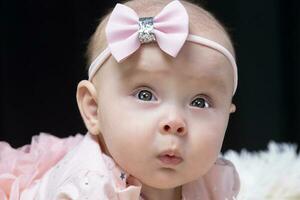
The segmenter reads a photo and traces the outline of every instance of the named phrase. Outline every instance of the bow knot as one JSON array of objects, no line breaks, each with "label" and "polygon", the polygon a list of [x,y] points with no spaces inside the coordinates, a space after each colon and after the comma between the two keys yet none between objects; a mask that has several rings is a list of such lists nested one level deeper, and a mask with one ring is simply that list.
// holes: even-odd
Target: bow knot
[{"label": "bow knot", "polygon": [[138,50],[141,44],[156,41],[161,50],[173,57],[176,57],[187,38],[188,34],[188,28],[189,24],[188,15],[183,5],[177,0],[175,0],[166,5],[160,13],[154,17],[147,17],[139,18],[134,10],[122,4],[117,4],[111,14],[106,27],[106,36],[111,53],[118,62],[120,62],[125,59],[133,53]]},{"label": "bow knot", "polygon": [[156,40],[153,29],[154,29],[153,22],[153,17],[142,17],[144,18],[139,18],[139,29],[138,31],[139,35],[139,39],[141,43],[148,43]]}]

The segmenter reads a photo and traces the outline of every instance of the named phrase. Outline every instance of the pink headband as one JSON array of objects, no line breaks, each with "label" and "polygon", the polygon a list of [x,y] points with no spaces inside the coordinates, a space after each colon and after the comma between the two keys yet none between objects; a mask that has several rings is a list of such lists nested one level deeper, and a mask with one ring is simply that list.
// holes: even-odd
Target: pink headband
[{"label": "pink headband", "polygon": [[195,43],[203,45],[213,49],[223,54],[228,59],[232,66],[234,71],[234,87],[233,96],[236,90],[238,78],[237,73],[237,66],[234,58],[230,52],[223,46],[213,41],[197,35],[188,34],[189,26],[189,22],[188,15],[183,5],[178,0],[174,0],[164,7],[160,13],[154,17],[149,17],[139,18],[133,9],[121,4],[117,4],[111,14],[105,30],[108,43],[108,47],[104,51],[99,54],[89,67],[89,79],[90,81],[100,67],[111,54],[119,63],[135,52],[139,48],[141,44],[156,41],[161,50],[173,57],[176,57],[186,40]]}]

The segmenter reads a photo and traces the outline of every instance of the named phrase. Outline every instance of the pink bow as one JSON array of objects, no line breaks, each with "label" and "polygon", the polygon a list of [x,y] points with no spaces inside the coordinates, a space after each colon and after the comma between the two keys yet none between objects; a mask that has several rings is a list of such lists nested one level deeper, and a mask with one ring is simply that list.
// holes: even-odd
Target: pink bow
[{"label": "pink bow", "polygon": [[[115,58],[119,62],[125,59],[133,53],[140,47],[141,43],[139,39],[139,18],[134,10],[126,6],[121,4],[117,4],[112,12],[107,24],[106,29],[106,35],[108,43],[111,53]],[[183,5],[178,1],[176,0],[171,2],[166,6],[163,9],[160,13],[153,18],[153,32],[155,36],[157,42],[160,48],[165,52],[171,56],[176,57],[178,53],[182,47],[188,35],[188,30],[189,24],[188,15]]]}]

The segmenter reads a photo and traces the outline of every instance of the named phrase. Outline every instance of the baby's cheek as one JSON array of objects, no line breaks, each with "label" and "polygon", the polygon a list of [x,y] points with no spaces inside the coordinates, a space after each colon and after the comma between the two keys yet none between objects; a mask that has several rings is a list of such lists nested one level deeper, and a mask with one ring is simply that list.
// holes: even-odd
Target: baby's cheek
[{"label": "baby's cheek", "polygon": [[146,132],[147,128],[143,122],[144,120],[126,112],[118,112],[118,113],[110,116],[110,120],[107,115],[107,118],[106,125],[103,126],[107,127],[104,129],[105,133],[107,139],[110,144],[108,145],[112,146],[119,151],[123,152],[125,150],[129,153],[133,147],[134,148],[145,141],[145,137],[148,135],[144,132]]},{"label": "baby's cheek", "polygon": [[190,167],[198,168],[200,170],[197,172],[203,175],[208,170],[209,170],[217,158],[220,152],[224,136],[224,125],[220,124],[217,126],[213,123],[210,124],[208,124],[197,127],[193,127],[198,131],[194,131],[190,137],[190,144],[188,148],[190,149],[190,164],[189,162]]}]

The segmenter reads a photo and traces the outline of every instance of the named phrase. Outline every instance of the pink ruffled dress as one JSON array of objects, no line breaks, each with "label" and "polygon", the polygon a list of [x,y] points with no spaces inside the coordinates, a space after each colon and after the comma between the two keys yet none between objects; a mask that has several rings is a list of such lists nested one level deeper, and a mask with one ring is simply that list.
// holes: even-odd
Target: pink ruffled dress
[{"label": "pink ruffled dress", "polygon": [[[90,200],[142,200],[141,193],[141,183],[136,179],[125,172],[108,156],[102,153],[97,138],[88,133],[84,136],[79,134],[66,138],[61,139],[48,134],[43,133],[38,136],[33,137],[31,145],[26,145],[18,149],[11,148],[10,145],[4,142],[0,142],[0,200]],[[235,168],[231,162],[222,158],[218,158],[214,165],[203,177],[182,186],[182,200],[229,200],[237,196],[240,186],[239,177]]]}]

